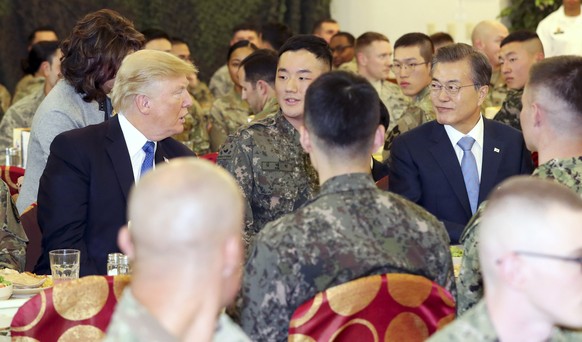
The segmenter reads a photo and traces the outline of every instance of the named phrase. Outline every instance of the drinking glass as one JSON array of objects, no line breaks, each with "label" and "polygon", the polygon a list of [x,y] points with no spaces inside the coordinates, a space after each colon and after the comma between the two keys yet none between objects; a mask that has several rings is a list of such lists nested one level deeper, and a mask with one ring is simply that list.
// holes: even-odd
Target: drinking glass
[{"label": "drinking glass", "polygon": [[79,278],[80,258],[80,251],[75,249],[57,249],[49,252],[49,257],[52,277],[55,284],[60,282]]}]

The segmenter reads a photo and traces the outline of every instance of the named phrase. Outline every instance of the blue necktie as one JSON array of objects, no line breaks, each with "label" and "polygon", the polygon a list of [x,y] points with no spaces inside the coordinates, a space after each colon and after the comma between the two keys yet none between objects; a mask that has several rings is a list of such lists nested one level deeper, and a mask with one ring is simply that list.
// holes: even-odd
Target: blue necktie
[{"label": "blue necktie", "polygon": [[464,181],[472,212],[474,214],[477,208],[479,193],[479,178],[477,166],[475,158],[471,150],[472,147],[475,142],[475,139],[469,136],[464,136],[457,143],[463,151],[463,155],[461,165]]},{"label": "blue necktie", "polygon": [[154,156],[155,154],[154,149],[155,151],[155,146],[154,142],[150,141],[147,141],[142,148],[142,149],[145,153],[145,157],[141,167],[140,177],[144,177],[142,176],[148,171],[153,168]]}]

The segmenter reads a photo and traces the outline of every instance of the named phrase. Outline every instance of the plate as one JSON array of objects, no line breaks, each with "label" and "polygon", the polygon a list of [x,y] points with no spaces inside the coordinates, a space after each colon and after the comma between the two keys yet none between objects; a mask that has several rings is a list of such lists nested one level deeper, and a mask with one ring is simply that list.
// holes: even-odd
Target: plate
[{"label": "plate", "polygon": [[43,290],[50,288],[51,287],[46,287],[48,288],[13,288],[13,297],[18,296],[18,297],[23,296],[31,296],[35,295],[39,293]]}]

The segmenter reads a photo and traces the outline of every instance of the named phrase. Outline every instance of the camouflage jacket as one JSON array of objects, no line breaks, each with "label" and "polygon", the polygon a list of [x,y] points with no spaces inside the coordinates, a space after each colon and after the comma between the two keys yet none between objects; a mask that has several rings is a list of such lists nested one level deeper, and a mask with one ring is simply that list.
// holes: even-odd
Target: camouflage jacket
[{"label": "camouflage jacket", "polygon": [[448,235],[442,223],[422,208],[398,195],[378,189],[369,174],[356,173],[337,176],[326,181],[317,196],[296,211],[268,224],[257,236],[249,259],[246,264],[242,292],[241,324],[245,332],[255,341],[281,341],[286,339],[290,317],[297,307],[323,290],[368,275],[388,273],[405,273],[422,275],[446,288],[454,295],[455,287]]},{"label": "camouflage jacket", "polygon": [[32,124],[32,120],[37,108],[45,97],[43,86],[35,93],[25,97],[11,106],[5,114],[0,123],[0,151],[4,151],[6,147],[13,147],[13,130],[16,128],[30,128]]},{"label": "camouflage jacket", "polygon": [[[178,341],[178,339],[168,333],[165,329],[132,294],[130,289],[126,288],[116,308],[107,332],[104,342],[115,342],[119,341],[128,342],[167,342]],[[241,329],[235,324],[223,313],[219,318],[215,334],[213,341],[220,342],[225,341],[242,342],[246,342],[250,341]]]},{"label": "camouflage jacket", "polygon": [[[478,232],[483,211],[487,209],[485,200],[480,206],[475,214],[468,223],[460,239],[461,242],[464,246],[464,252],[461,264],[458,282],[457,307],[457,314],[460,315],[477,303],[483,296],[483,281],[479,263],[478,248]],[[565,159],[553,159],[541,165],[533,172],[532,176],[544,179],[551,179],[571,189],[582,196],[582,156],[578,157]]]},{"label": "camouflage jacket", "polygon": [[436,116],[428,87],[427,87],[416,96],[408,105],[404,110],[402,117],[400,118],[386,136],[382,157],[385,164],[389,159],[390,151],[394,139],[398,136],[408,131],[425,123],[436,119]]},{"label": "camouflage jacket", "polygon": [[508,91],[507,96],[503,102],[502,107],[492,120],[495,120],[501,122],[521,131],[520,118],[520,114],[522,107],[522,102],[521,98],[523,94],[523,88],[521,89],[512,89]]},{"label": "camouflage jacket", "polygon": [[212,151],[218,151],[229,135],[233,134],[241,126],[247,123],[252,112],[247,102],[241,99],[241,95],[236,93],[232,87],[231,90],[228,94],[217,99],[210,110],[209,116],[212,125],[209,133],[210,137],[210,147]]},{"label": "camouflage jacket", "polygon": [[492,74],[490,88],[488,93],[481,107],[484,113],[487,107],[500,107],[507,96],[508,90],[507,86],[506,86],[500,71],[494,71]]},{"label": "camouflage jacket", "polygon": [[7,88],[4,85],[0,84],[0,107],[1,113],[6,113],[8,109],[11,104],[11,95]]},{"label": "camouflage jacket", "polygon": [[14,103],[23,98],[31,94],[35,93],[40,88],[44,88],[45,78],[41,76],[39,77],[35,77],[31,74],[27,74],[20,79],[16,85],[12,102]]},{"label": "camouflage jacket", "polygon": [[188,114],[185,118],[184,129],[182,133],[173,136],[171,137],[185,144],[198,155],[203,155],[210,152],[210,139],[208,129],[208,118],[204,111],[196,99],[194,99],[192,105],[189,109]]},{"label": "camouflage jacket", "polygon": [[209,84],[209,88],[214,98],[218,98],[223,96],[227,94],[233,88],[234,84],[230,77],[229,71],[228,70],[228,66],[225,64],[218,69],[213,75],[210,80]]},{"label": "camouflage jacket", "polygon": [[214,98],[210,90],[206,84],[202,81],[198,81],[196,87],[188,87],[189,92],[200,105],[202,109],[206,111],[211,108],[214,101]]},{"label": "camouflage jacket", "polygon": [[358,69],[357,64],[355,56],[351,61],[343,63],[335,70],[337,70],[350,72],[356,74],[358,73]]},{"label": "camouflage jacket", "polygon": [[285,118],[280,111],[276,114],[243,127],[233,135],[229,137],[219,153],[218,164],[230,172],[235,178],[242,189],[246,200],[246,226],[245,233],[247,242],[269,222],[293,211],[312,197],[319,189],[317,173],[311,164],[308,154],[304,152],[299,141],[299,133]]},{"label": "camouflage jacket", "polygon": [[403,115],[405,110],[408,106],[410,102],[409,98],[403,94],[399,86],[391,82],[387,81],[381,81],[373,84],[374,88],[378,91],[379,96],[381,100],[387,108],[389,112],[390,118],[390,123],[388,129],[386,130],[391,131],[398,121]]},{"label": "camouflage jacket", "polygon": [[[482,301],[460,318],[458,318],[428,339],[429,342],[464,342],[468,341],[491,342],[498,342],[500,339],[493,325],[489,316],[486,303]],[[582,339],[582,332],[575,332],[555,327],[548,342],[556,342],[579,341]]]},{"label": "camouflage jacket", "polygon": [[279,105],[276,97],[273,97],[268,99],[262,111],[254,115],[252,121],[258,121],[263,119],[270,115],[275,114],[279,111],[280,106]]},{"label": "camouflage jacket", "polygon": [[0,181],[0,262],[0,268],[9,268],[24,272],[26,257],[26,244],[28,240],[23,228],[17,218],[16,209],[14,205],[7,185],[2,181]]}]

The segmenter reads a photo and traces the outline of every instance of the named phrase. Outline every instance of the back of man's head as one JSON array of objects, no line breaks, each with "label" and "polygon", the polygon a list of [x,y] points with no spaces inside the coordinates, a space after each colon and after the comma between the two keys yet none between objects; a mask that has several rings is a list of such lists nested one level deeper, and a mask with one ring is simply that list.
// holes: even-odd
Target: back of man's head
[{"label": "back of man's head", "polygon": [[485,55],[468,45],[463,43],[455,43],[441,48],[437,51],[432,61],[432,68],[433,72],[438,63],[453,63],[467,60],[471,70],[471,78],[474,85],[475,89],[485,85],[489,85],[492,72],[492,68]]},{"label": "back of man's head", "polygon": [[54,28],[54,27],[46,25],[48,26],[41,26],[37,27],[31,32],[27,38],[27,43],[28,41],[29,49],[32,45],[42,41],[57,41],[58,37]]},{"label": "back of man's head", "polygon": [[356,40],[355,46],[356,52],[357,53],[361,52],[367,47],[376,41],[384,41],[389,43],[390,42],[388,38],[384,35],[380,33],[368,31],[359,36]]},{"label": "back of man's head", "polygon": [[319,37],[311,35],[302,34],[300,35],[296,35],[288,39],[278,52],[278,56],[280,57],[286,52],[291,51],[293,52],[301,50],[305,50],[313,54],[317,59],[321,61],[331,69],[332,63],[332,53],[326,41]]},{"label": "back of man's head", "polygon": [[42,63],[46,61],[52,64],[52,58],[55,54],[59,48],[59,41],[42,41],[32,45],[27,58],[21,61],[21,67],[25,74],[29,74],[34,75],[40,68]]},{"label": "back of man's head", "polygon": [[433,52],[434,54],[434,46],[429,36],[425,34],[417,32],[408,33],[398,38],[394,44],[394,50],[400,47],[413,47],[418,46],[420,50],[420,53],[424,60],[424,61],[429,63],[432,62]]},{"label": "back of man's head", "polygon": [[[518,321],[532,317],[543,317],[544,324],[565,326],[578,329],[582,326],[579,295],[582,278],[581,266],[579,261],[582,242],[580,223],[582,219],[582,200],[578,194],[554,181],[540,179],[533,177],[521,176],[505,181],[491,195],[482,218],[479,234],[479,253],[486,290],[485,295],[487,303],[494,307],[490,313],[495,316],[501,312],[522,316]],[[537,340],[545,340],[546,336]]]},{"label": "back of man's head", "polygon": [[350,45],[355,47],[356,42],[355,38],[351,33],[344,31],[340,31],[333,36],[332,39],[335,37],[345,37],[347,41],[349,44]]},{"label": "back of man's head", "polygon": [[294,34],[287,25],[279,22],[270,22],[262,25],[261,30],[261,35],[263,46],[263,48],[268,48],[275,51],[279,50],[282,45]]},{"label": "back of man's head", "polygon": [[435,50],[435,51],[439,49],[441,47],[455,43],[453,37],[449,34],[445,32],[437,32],[435,33],[430,35],[430,38],[433,43]]},{"label": "back of man's head", "polygon": [[380,118],[380,111],[378,94],[368,81],[362,77],[349,72],[337,71],[322,75],[310,85],[306,94],[304,119],[306,128],[312,138],[311,140],[322,149],[339,157],[348,155],[353,157],[363,154],[369,157],[368,152],[373,143],[375,132],[379,126]]},{"label": "back of man's head", "polygon": [[245,81],[251,83],[254,87],[259,80],[267,82],[270,86],[274,88],[275,82],[278,58],[277,53],[271,50],[263,49],[255,51],[244,59],[239,66],[244,69],[245,77]]},{"label": "back of man's head", "polygon": [[120,112],[126,112],[131,106],[133,99],[136,95],[148,94],[149,88],[154,82],[174,77],[185,76],[189,76],[197,71],[194,65],[183,60],[171,54],[165,52],[154,50],[140,50],[128,55],[121,64],[116,76],[116,80],[111,92],[111,99],[114,108]]}]

